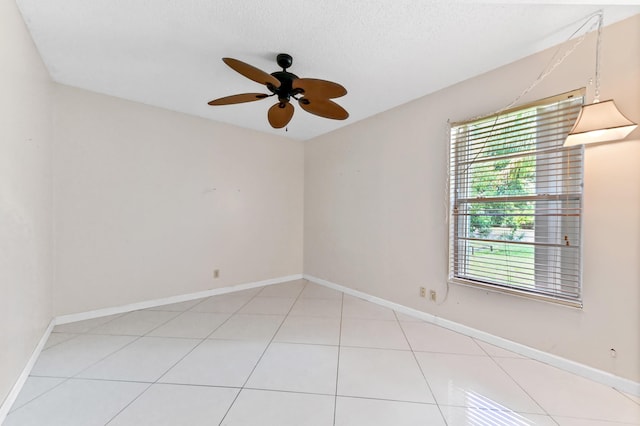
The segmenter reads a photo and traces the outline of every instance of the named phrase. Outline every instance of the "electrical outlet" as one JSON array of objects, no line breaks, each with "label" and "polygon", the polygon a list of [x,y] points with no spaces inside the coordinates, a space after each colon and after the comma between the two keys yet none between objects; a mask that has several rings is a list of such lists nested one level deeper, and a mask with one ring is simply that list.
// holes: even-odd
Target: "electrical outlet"
[{"label": "electrical outlet", "polygon": [[437,298],[437,295],[435,290],[430,290],[430,300],[435,302]]},{"label": "electrical outlet", "polygon": [[220,270],[219,269],[215,269],[213,272],[213,278],[215,279],[219,278],[220,272]]},{"label": "electrical outlet", "polygon": [[420,297],[426,297],[426,288],[424,287],[420,287]]}]

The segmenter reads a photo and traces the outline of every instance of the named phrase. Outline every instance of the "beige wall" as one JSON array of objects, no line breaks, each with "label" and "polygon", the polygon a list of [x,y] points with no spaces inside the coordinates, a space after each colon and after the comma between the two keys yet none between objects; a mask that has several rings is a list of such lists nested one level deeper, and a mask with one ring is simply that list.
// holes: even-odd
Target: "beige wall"
[{"label": "beige wall", "polygon": [[0,403],[4,400],[43,334],[51,318],[51,97],[51,81],[26,29],[14,1],[2,0],[0,4],[0,377]]},{"label": "beige wall", "polygon": [[[447,270],[447,120],[458,121],[497,110],[510,102],[535,79],[554,53],[552,49],[498,69],[306,143],[305,150],[305,224],[304,269],[306,273],[454,321],[636,381],[640,380],[640,203],[640,128],[632,134],[629,141],[586,148],[585,161],[583,264],[584,309],[580,310],[451,284],[448,297],[441,306],[418,297],[418,286],[436,290],[441,300],[446,292]],[[614,98],[621,109],[637,122],[640,118],[640,15],[604,29],[602,50],[602,99]],[[546,80],[521,102],[526,102],[586,86],[594,71],[595,38],[589,38]],[[615,348],[619,356],[615,359],[610,356],[610,348]],[[592,88],[588,88],[588,101],[592,100]]]},{"label": "beige wall", "polygon": [[[67,314],[302,273],[303,144],[299,142],[259,133],[85,91],[57,85],[54,96],[54,315]],[[220,279],[213,279],[213,269],[220,269]]]}]

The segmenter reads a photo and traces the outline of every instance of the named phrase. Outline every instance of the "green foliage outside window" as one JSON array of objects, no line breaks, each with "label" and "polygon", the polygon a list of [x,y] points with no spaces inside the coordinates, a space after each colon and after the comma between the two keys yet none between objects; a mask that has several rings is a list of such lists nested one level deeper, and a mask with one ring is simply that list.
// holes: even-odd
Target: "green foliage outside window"
[{"label": "green foliage outside window", "polygon": [[[534,113],[530,112],[521,114],[518,119],[531,115],[531,119],[514,135],[512,127],[506,126],[505,128],[511,135],[502,145],[486,150],[482,150],[477,156],[477,160],[484,160],[493,157],[499,157],[494,161],[483,161],[471,166],[471,197],[491,198],[505,196],[529,195],[535,192],[535,173],[536,165],[534,156],[507,158],[510,154],[521,153],[535,150],[535,132]],[[523,233],[518,231],[524,229],[533,229],[534,225],[533,211],[534,207],[533,203],[529,201],[511,201],[499,202],[473,203],[470,207],[470,224],[472,233],[478,237],[487,238],[491,232],[492,228],[509,228],[508,232],[499,233],[497,239],[516,240],[522,239]],[[501,123],[497,122],[491,133],[490,139],[501,137]]]}]

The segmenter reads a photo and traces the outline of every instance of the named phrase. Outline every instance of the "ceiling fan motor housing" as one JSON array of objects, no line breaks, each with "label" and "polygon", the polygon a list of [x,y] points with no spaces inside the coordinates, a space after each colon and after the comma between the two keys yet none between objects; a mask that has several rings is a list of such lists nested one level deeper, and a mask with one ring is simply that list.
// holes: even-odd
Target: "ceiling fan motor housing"
[{"label": "ceiling fan motor housing", "polygon": [[294,74],[290,73],[286,71],[278,71],[271,74],[274,77],[279,80],[281,84],[278,88],[273,87],[272,85],[268,85],[269,90],[278,95],[279,100],[282,102],[289,102],[291,96],[292,96],[302,92],[298,89],[293,89],[292,85],[294,80],[299,78]]}]

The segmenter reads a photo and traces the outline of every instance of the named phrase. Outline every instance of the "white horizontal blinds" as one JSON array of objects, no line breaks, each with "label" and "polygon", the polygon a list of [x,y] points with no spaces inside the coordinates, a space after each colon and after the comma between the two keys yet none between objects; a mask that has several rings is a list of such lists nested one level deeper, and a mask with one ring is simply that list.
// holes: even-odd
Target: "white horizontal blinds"
[{"label": "white horizontal blinds", "polygon": [[582,147],[562,147],[563,143],[577,116],[583,101],[582,93],[573,93],[472,122],[451,126],[451,187],[450,274],[452,279],[570,301],[580,301],[580,226],[581,222],[583,153]]}]

